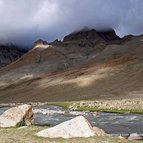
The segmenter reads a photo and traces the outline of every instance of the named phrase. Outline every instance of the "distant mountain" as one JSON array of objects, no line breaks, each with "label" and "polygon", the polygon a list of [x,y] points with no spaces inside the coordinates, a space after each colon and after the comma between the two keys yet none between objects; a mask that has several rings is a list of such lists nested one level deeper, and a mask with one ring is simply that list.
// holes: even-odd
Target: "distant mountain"
[{"label": "distant mountain", "polygon": [[87,30],[75,32],[65,36],[64,40],[62,41],[55,40],[54,42],[48,43],[42,40],[39,40],[34,43],[33,48],[29,52],[25,54],[19,59],[13,63],[5,67],[0,70],[0,102],[16,102],[39,101],[56,101],[83,100],[106,99],[123,99],[128,98],[132,99],[136,98],[143,99],[143,35],[137,36],[128,36],[121,38],[117,36],[114,30],[102,31],[97,31],[93,29],[91,30]]},{"label": "distant mountain", "polygon": [[116,35],[115,31],[112,29],[111,29],[107,31],[103,30],[105,31],[97,31],[94,29],[91,30],[85,29],[84,30],[72,33],[69,35],[68,35],[64,38],[64,42],[69,41],[75,41],[79,40],[79,41],[83,40],[88,41],[86,40],[92,41],[90,40],[95,41],[95,39],[100,41],[101,42],[108,44],[119,43],[122,41],[120,37]]},{"label": "distant mountain", "polygon": [[21,49],[12,44],[10,44],[4,45],[0,44],[0,68],[1,68],[15,61],[21,57],[21,56],[27,52],[27,50]]}]

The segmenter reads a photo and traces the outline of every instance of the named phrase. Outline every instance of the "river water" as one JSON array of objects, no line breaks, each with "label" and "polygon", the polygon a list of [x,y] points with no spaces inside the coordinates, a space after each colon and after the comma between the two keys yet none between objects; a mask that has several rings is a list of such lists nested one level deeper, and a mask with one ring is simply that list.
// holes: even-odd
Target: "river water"
[{"label": "river water", "polygon": [[[39,125],[43,126],[47,125],[50,126],[54,126],[58,124],[73,118],[77,116],[82,115],[86,116],[92,125],[103,129],[106,133],[111,134],[118,134],[116,135],[122,134],[137,133],[143,135],[143,114],[128,114],[130,113],[122,114],[108,113],[100,112],[95,116],[90,112],[80,112],[70,111],[69,109],[65,109],[61,107],[55,106],[49,106],[45,105],[43,106],[37,106],[33,107],[34,115],[35,125]],[[1,114],[6,110],[9,108],[7,107],[3,108],[0,108],[0,114]]]}]

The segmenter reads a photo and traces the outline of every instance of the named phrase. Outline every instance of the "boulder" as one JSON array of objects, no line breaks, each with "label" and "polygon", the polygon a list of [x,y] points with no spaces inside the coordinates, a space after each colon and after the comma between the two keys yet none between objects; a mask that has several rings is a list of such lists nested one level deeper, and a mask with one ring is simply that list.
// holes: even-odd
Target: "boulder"
[{"label": "boulder", "polygon": [[99,136],[105,136],[106,135],[105,131],[97,127],[93,127],[93,129],[96,135]]},{"label": "boulder", "polygon": [[93,112],[92,114],[95,118],[97,116],[98,112]]},{"label": "boulder", "polygon": [[43,130],[37,133],[37,136],[41,137],[56,138],[67,138],[84,137],[92,137],[96,135],[94,130],[93,128],[86,118],[82,116],[77,116],[79,117],[76,117],[68,121],[62,123],[54,127]]},{"label": "boulder", "polygon": [[29,125],[33,124],[33,115],[32,106],[30,105],[24,104],[26,105],[19,105],[21,106],[11,108],[4,112],[0,117],[0,127],[17,127],[25,125]]},{"label": "boulder", "polygon": [[119,137],[119,139],[129,139],[127,138],[131,135],[129,134],[121,134]]},{"label": "boulder", "polygon": [[135,133],[134,133],[130,134],[130,136],[128,138],[128,140],[143,140],[143,136],[142,138],[139,134]]}]

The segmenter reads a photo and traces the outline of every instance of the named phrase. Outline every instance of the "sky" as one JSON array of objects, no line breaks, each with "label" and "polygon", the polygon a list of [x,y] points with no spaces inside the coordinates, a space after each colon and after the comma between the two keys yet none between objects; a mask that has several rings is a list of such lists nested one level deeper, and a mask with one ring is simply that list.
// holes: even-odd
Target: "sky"
[{"label": "sky", "polygon": [[143,0],[0,0],[0,43],[13,43],[18,45],[22,45],[26,47],[30,47],[36,39],[41,39],[49,41],[52,41],[56,39],[62,39],[66,35],[74,31],[80,30],[85,27],[94,28],[97,30],[111,29],[111,28],[115,30],[117,34],[121,37],[131,34],[138,35],[143,33]]}]

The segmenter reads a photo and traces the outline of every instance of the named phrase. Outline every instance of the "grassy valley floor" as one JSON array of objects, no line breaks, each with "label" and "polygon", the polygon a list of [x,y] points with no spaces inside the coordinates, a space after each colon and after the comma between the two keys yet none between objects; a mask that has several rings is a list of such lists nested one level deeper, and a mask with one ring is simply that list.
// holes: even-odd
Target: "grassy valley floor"
[{"label": "grassy valley floor", "polygon": [[[95,112],[95,111],[99,112],[103,112],[120,113],[134,113],[143,114],[143,102],[142,98],[133,98],[129,99],[122,99],[118,100],[114,99],[106,100],[97,100],[89,101],[91,100],[83,101],[73,101],[55,102],[25,102],[26,104],[30,104],[34,106],[45,105],[49,105],[60,106],[66,108],[68,108],[72,110],[81,111],[86,111]],[[20,102],[18,103],[0,103],[0,108],[8,106],[15,106],[21,104],[25,104]]]},{"label": "grassy valley floor", "polygon": [[[123,139],[121,139],[117,136],[94,137],[90,138],[84,138],[64,139],[57,139],[41,138],[36,136],[36,133],[48,127],[44,126],[29,126],[31,127],[21,128],[22,129],[16,128],[5,128],[7,129],[0,128],[0,143],[137,143],[138,141],[130,141]],[[34,106],[44,104],[61,106],[66,108],[70,108],[75,110],[86,111],[84,110],[95,111],[101,111],[110,112],[123,113],[127,112],[134,113],[143,113],[143,107],[141,106],[142,102],[142,101],[138,99],[131,101],[133,100],[129,99],[127,100],[106,100],[86,101],[66,102],[55,102],[35,103],[30,103],[34,105]],[[7,106],[6,104],[1,104],[0,107]],[[13,104],[9,104],[10,105],[15,105]],[[143,141],[139,141],[141,142],[143,142]]]},{"label": "grassy valley floor", "polygon": [[142,100],[137,98],[138,99],[129,99],[113,100],[103,100],[87,101],[83,101],[67,102],[47,102],[46,104],[50,105],[54,105],[61,106],[67,108],[69,108],[73,110],[84,111],[88,111],[95,112],[93,111],[105,112],[122,113],[138,113],[142,114],[143,112],[143,102]]},{"label": "grassy valley floor", "polygon": [[0,143],[137,143],[137,141],[128,141],[124,139],[120,139],[117,137],[109,137],[111,136],[103,137],[99,137],[87,138],[83,138],[65,139],[52,139],[40,138],[35,135],[37,132],[42,130],[43,129],[48,128],[46,127],[31,126],[31,127],[24,128],[22,129],[14,128],[10,128],[4,129],[0,128]]}]

